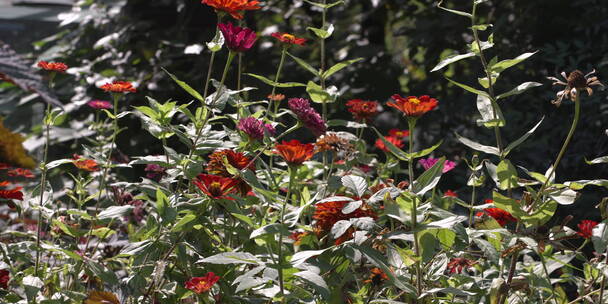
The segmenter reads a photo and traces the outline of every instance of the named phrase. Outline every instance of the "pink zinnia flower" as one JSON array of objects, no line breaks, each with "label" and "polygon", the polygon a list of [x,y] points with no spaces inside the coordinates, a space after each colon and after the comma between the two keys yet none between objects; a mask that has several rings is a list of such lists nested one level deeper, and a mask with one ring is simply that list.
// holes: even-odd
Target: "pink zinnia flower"
[{"label": "pink zinnia flower", "polygon": [[[419,162],[424,168],[426,170],[427,170],[437,163],[439,159],[433,158],[428,158],[426,159],[420,159]],[[456,165],[456,163],[452,161],[446,160],[444,163],[442,172],[445,173],[453,169]]]},{"label": "pink zinnia flower", "polygon": [[88,106],[95,109],[109,109],[113,108],[112,104],[108,101],[100,100],[92,100],[87,103]]},{"label": "pink zinnia flower", "polygon": [[248,117],[240,119],[237,128],[247,134],[250,138],[259,140],[263,139],[264,135],[264,131],[268,132],[271,135],[275,135],[276,131],[273,126],[269,124],[265,124],[260,120],[253,117]]},{"label": "pink zinnia flower", "polygon": [[257,37],[256,33],[251,29],[245,27],[241,27],[233,25],[233,24],[229,22],[227,23],[222,23],[218,24],[219,29],[222,33],[225,39],[226,44],[228,48],[232,51],[237,52],[245,52],[249,50],[253,45],[256,41]]},{"label": "pink zinnia flower", "polygon": [[318,137],[319,136],[325,134],[327,129],[325,123],[317,111],[313,109],[310,105],[309,100],[302,98],[293,98],[288,101],[288,105],[292,112],[294,112],[298,118],[304,125],[306,127],[311,130],[314,135]]}]

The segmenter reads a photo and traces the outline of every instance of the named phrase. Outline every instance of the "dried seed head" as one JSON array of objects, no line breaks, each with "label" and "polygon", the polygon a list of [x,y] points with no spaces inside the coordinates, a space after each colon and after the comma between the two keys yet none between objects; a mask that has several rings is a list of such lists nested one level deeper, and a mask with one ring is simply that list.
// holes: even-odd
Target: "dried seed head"
[{"label": "dried seed head", "polygon": [[574,71],[570,73],[567,79],[567,83],[570,88],[576,88],[578,89],[587,87],[587,81],[584,74],[579,70],[574,70]]}]

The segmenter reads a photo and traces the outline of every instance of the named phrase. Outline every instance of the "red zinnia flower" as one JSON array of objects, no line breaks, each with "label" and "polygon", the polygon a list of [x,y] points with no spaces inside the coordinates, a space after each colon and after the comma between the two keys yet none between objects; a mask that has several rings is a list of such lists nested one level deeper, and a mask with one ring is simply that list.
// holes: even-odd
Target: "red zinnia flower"
[{"label": "red zinnia flower", "polygon": [[4,163],[0,163],[0,170],[4,170],[10,168],[10,166],[8,164]]},{"label": "red zinnia flower", "polygon": [[444,192],[443,196],[446,197],[453,197],[457,198],[458,197],[456,192],[455,192],[451,190],[448,190]]},{"label": "red zinnia flower", "polygon": [[87,103],[88,106],[95,109],[109,109],[113,108],[112,104],[108,101],[100,100],[92,100]]},{"label": "red zinnia flower", "polygon": [[371,272],[369,276],[369,279],[363,281],[363,283],[370,283],[374,285],[379,285],[384,281],[389,279],[387,275],[379,268],[371,268]]},{"label": "red zinnia flower", "polygon": [[305,161],[311,159],[314,154],[314,144],[304,144],[295,139],[288,142],[284,141],[280,144],[275,144],[275,153],[281,155],[284,160],[290,165],[301,165]]},{"label": "red zinnia flower", "polygon": [[48,71],[51,71],[63,73],[69,68],[66,64],[59,62],[53,62],[39,61],[37,65],[38,67]]},{"label": "red zinnia flower", "polygon": [[395,102],[388,102],[387,105],[397,109],[409,117],[419,117],[437,107],[438,104],[437,100],[426,95],[418,97],[411,96],[404,98],[396,94],[392,96],[392,97]]},{"label": "red zinnia flower", "polygon": [[74,154],[73,157],[73,164],[79,169],[91,172],[99,171],[99,170],[97,162],[91,159],[84,158],[80,155]]},{"label": "red zinnia flower", "polygon": [[[392,136],[386,136],[385,139],[389,142],[393,144],[395,146],[399,148],[403,148],[404,144],[404,142],[400,139],[396,137]],[[389,150],[381,139],[377,139],[374,146],[383,151],[388,152]]]},{"label": "red zinnia flower", "polygon": [[599,223],[592,220],[583,220],[577,225],[579,230],[577,234],[582,237],[588,239],[592,237],[592,231],[595,226]]},{"label": "red zinnia flower", "polygon": [[349,112],[351,112],[354,118],[359,121],[367,121],[377,115],[378,103],[375,101],[366,101],[359,99],[355,99],[353,100],[349,100],[346,104]]},{"label": "red zinnia flower", "polygon": [[122,93],[136,92],[136,88],[134,88],[130,82],[124,81],[114,81],[111,83],[107,83],[101,86],[100,88],[107,92]]},{"label": "red zinnia flower", "polygon": [[[7,190],[0,190],[0,199],[11,200],[18,200],[22,201],[23,199],[22,187],[15,187],[15,188]],[[5,182],[0,182],[0,187],[6,187],[11,184],[10,183],[10,182],[3,181]]]},{"label": "red zinnia flower", "polygon": [[193,291],[198,294],[204,293],[211,289],[214,284],[220,279],[220,276],[215,275],[213,272],[209,272],[203,277],[193,277],[185,283],[185,288],[189,289]]},{"label": "red zinnia flower", "polygon": [[[318,232],[329,232],[335,223],[341,220],[348,220],[352,218],[369,217],[376,219],[377,215],[367,204],[363,204],[353,212],[345,214],[341,211],[348,202],[349,201],[332,201],[316,204],[314,213],[312,218],[316,220],[315,225]],[[351,228],[335,241],[336,245],[340,244],[352,237],[355,228]]]},{"label": "red zinnia flower", "polygon": [[236,26],[229,22],[227,23],[222,23],[218,24],[219,29],[222,33],[225,39],[226,45],[228,49],[234,52],[246,52],[252,47],[255,42],[257,38],[256,32],[249,28]]},{"label": "red zinnia flower", "polygon": [[199,174],[193,182],[202,192],[211,198],[216,199],[223,199],[234,200],[230,197],[228,195],[235,193],[237,189],[235,187],[239,181],[235,179],[213,175],[205,174]]},{"label": "red zinnia flower", "polygon": [[457,273],[462,273],[462,270],[465,269],[469,268],[475,265],[477,262],[464,258],[452,258],[449,262],[447,266],[448,269],[450,274]]},{"label": "red zinnia flower", "polygon": [[294,35],[287,33],[275,32],[277,33],[273,33],[270,35],[286,45],[291,45],[296,44],[302,46],[306,43],[306,39],[297,37]]},{"label": "red zinnia flower", "polygon": [[221,11],[225,12],[229,14],[234,18],[238,20],[243,19],[243,15],[239,11],[253,10],[257,10],[261,8],[259,5],[259,1],[241,0],[202,0],[202,3],[208,5],[212,7],[217,11]]},{"label": "red zinnia flower", "polygon": [[409,130],[408,130],[393,129],[389,130],[389,135],[392,136],[399,138],[408,137],[410,133]]},{"label": "red zinnia flower", "polygon": [[[224,162],[224,158],[229,165],[240,171],[246,168],[255,172],[256,169],[255,164],[251,159],[246,157],[243,153],[225,149],[227,150],[214,151],[209,157],[209,161],[206,167],[207,172],[216,175],[224,177],[233,177],[233,175],[229,173]],[[236,187],[241,195],[246,195],[251,189],[251,188],[246,181],[240,178],[235,178],[239,181]]]},{"label": "red zinnia flower", "polygon": [[15,177],[19,177],[19,176],[27,178],[33,178],[34,176],[34,175],[30,170],[21,168],[15,168],[17,169],[10,170],[7,172],[8,176]]},{"label": "red zinnia flower", "polygon": [[502,209],[498,208],[486,208],[483,212],[479,212],[475,215],[480,216],[482,216],[484,212],[493,218],[503,227],[508,223],[511,222],[515,222],[518,220],[517,219],[513,217],[510,213]]},{"label": "red zinnia flower", "polygon": [[8,289],[8,282],[10,279],[10,274],[8,270],[4,269],[0,270],[0,288],[4,289]]}]

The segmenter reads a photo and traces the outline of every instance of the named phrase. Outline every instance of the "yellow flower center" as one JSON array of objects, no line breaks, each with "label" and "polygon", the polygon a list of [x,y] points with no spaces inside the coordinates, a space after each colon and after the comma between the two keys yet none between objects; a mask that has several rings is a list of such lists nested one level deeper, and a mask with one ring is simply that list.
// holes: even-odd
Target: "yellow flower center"
[{"label": "yellow flower center", "polygon": [[286,33],[282,35],[282,38],[287,40],[291,41],[295,40],[295,36],[290,34],[289,34]]},{"label": "yellow flower center", "polygon": [[416,105],[421,103],[421,101],[417,98],[410,98],[408,101],[411,103],[416,104]]}]

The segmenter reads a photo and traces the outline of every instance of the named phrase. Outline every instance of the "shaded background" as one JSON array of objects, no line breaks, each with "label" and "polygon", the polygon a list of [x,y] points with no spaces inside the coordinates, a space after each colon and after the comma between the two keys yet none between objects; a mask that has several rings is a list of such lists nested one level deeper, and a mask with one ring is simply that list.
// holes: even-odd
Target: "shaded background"
[{"label": "shaded background", "polygon": [[[129,106],[144,105],[146,95],[162,102],[171,99],[184,103],[192,100],[163,73],[162,66],[201,92],[209,58],[206,50],[199,54],[184,54],[185,47],[210,41],[215,31],[216,18],[212,9],[195,0],[162,0],[92,1],[79,1],[75,6],[27,6],[51,10],[51,16],[20,18],[0,7],[0,37],[34,62],[39,59],[64,61],[73,68],[70,74],[58,79],[57,92],[71,114],[63,127],[68,131],[57,138],[50,159],[68,157],[84,143],[81,133],[69,131],[86,130],[86,121],[91,119],[92,111],[81,105],[92,99],[109,99],[96,85],[110,77],[138,82],[139,92],[127,96]],[[443,75],[473,86],[483,71],[477,59],[463,60],[439,72],[429,72],[442,58],[455,53],[464,53],[472,38],[469,20],[436,8],[436,0],[347,0],[345,4],[331,9],[327,19],[337,27],[335,33],[327,42],[328,66],[343,60],[361,57],[366,58],[333,76],[328,83],[337,87],[343,92],[337,103],[330,107],[331,118],[350,119],[344,105],[351,98],[376,100],[384,104],[392,94],[413,95],[430,95],[440,100],[440,108],[420,119],[417,142],[426,147],[443,138],[448,139],[436,153],[458,161],[460,165],[442,181],[441,189],[452,189],[466,196],[466,167],[462,158],[470,158],[473,152],[455,140],[454,132],[488,145],[494,144],[493,131],[475,125],[478,115],[474,96],[448,83]],[[495,47],[487,52],[488,57],[513,58],[524,52],[539,51],[534,57],[502,73],[497,86],[497,92],[504,92],[525,81],[539,81],[546,85],[501,101],[507,124],[501,131],[507,143],[519,137],[545,116],[545,121],[532,137],[509,155],[514,163],[543,173],[553,161],[570,126],[574,107],[567,101],[558,109],[550,103],[557,91],[545,77],[578,68],[584,72],[597,68],[600,79],[608,79],[608,3],[604,0],[514,0],[510,1],[490,1],[480,6],[479,23],[494,23]],[[246,14],[245,23],[262,35],[255,47],[244,56],[245,71],[273,78],[279,60],[279,49],[268,35],[276,31],[287,31],[306,38],[315,39],[306,26],[320,27],[321,13],[309,4],[296,1],[265,1],[262,11]],[[558,181],[607,178],[607,165],[586,166],[584,160],[608,154],[608,143],[605,131],[608,127],[606,92],[597,91],[593,98],[583,98],[583,115],[573,142],[557,172]],[[41,103],[7,84],[0,86],[0,111],[7,125],[30,135],[29,147],[35,148],[40,129]],[[162,153],[161,145],[141,129],[136,117],[126,117],[120,122],[130,130],[120,135],[118,145],[124,154],[132,156]],[[597,220],[599,215],[593,207],[607,193],[604,189],[587,187],[575,207],[560,206],[558,218],[566,214]],[[384,106],[385,111],[374,123],[382,132],[394,127],[406,128],[406,122]],[[307,82],[310,74],[288,59],[281,80]],[[292,48],[290,52],[314,64],[319,62],[319,45],[313,40],[305,47]],[[270,93],[270,87],[244,75],[244,85],[260,88],[249,95],[250,99],[261,99]],[[451,8],[470,11],[470,1],[453,0],[447,3]],[[219,52],[213,78],[219,78],[227,52]],[[303,87],[279,91],[290,97],[306,97]],[[234,68],[227,86],[235,88]],[[366,137],[371,144],[376,138],[368,131]],[[176,149],[185,149],[179,142],[172,142]],[[137,181],[137,173],[126,177]],[[64,11],[58,18],[54,17],[58,11]]]}]

